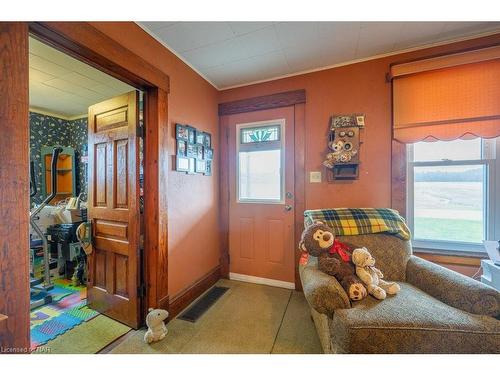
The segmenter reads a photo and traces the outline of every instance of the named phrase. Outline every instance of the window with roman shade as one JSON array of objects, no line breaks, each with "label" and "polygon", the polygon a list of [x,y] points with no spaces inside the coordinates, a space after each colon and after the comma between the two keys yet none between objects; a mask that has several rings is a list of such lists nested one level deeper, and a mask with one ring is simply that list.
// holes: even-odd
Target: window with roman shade
[{"label": "window with roman shade", "polygon": [[404,143],[413,143],[423,141],[449,140],[475,138],[492,138],[500,136],[500,45],[487,48],[391,66],[391,74],[393,81],[393,138]]}]

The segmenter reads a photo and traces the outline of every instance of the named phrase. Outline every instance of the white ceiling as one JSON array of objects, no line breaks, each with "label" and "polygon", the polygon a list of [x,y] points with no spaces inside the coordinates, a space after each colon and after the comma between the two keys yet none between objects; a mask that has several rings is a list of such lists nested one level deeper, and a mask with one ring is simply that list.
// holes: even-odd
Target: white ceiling
[{"label": "white ceiling", "polygon": [[139,22],[140,26],[191,66],[217,88],[222,89],[328,67],[404,50],[495,31],[500,31],[500,22]]},{"label": "white ceiling", "polygon": [[86,115],[89,106],[134,89],[130,86],[98,70],[30,37],[29,42],[29,82],[30,108],[69,119]]}]

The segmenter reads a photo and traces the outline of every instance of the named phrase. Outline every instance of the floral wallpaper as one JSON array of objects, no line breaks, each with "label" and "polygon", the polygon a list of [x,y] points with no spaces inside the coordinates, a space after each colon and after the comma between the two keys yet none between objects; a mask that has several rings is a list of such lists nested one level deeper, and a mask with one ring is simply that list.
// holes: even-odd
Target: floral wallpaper
[{"label": "floral wallpaper", "polygon": [[81,162],[81,156],[88,156],[88,125],[87,118],[82,118],[80,119],[69,121],[70,133],[70,145],[75,149],[77,160],[76,164],[77,176],[77,194],[83,191],[82,199],[87,200],[87,163]]},{"label": "floral wallpaper", "polygon": [[78,194],[82,191],[86,194],[87,186],[87,164],[80,161],[81,156],[87,156],[87,119],[85,118],[70,121],[46,115],[30,112],[30,157],[35,163],[35,172],[37,183],[37,194],[32,198],[31,203],[40,203],[43,197],[41,195],[42,165],[41,150],[43,146],[47,146],[60,145],[66,147],[74,147],[76,155],[77,181],[76,189]]}]

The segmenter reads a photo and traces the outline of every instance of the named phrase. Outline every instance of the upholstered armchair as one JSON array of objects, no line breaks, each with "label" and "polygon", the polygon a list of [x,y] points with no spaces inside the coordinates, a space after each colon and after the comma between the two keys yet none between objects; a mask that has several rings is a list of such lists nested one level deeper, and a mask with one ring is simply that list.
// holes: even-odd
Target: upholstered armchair
[{"label": "upholstered armchair", "polygon": [[325,353],[500,353],[500,293],[494,289],[470,278],[412,255],[411,242],[392,235],[378,233],[337,237],[342,241],[356,247],[366,246],[375,258],[377,267],[381,269],[386,280],[398,281],[402,288],[398,294],[379,301],[370,296],[360,301],[352,303],[336,279],[318,270],[316,258],[309,257],[307,264],[300,265],[300,275],[305,296],[311,308],[311,313]]}]

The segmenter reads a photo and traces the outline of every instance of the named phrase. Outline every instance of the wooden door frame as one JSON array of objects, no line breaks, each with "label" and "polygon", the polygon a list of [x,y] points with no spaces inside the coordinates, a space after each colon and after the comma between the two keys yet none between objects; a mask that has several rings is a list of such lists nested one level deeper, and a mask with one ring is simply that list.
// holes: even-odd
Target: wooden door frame
[{"label": "wooden door frame", "polygon": [[[305,90],[296,90],[228,102],[220,103],[218,108],[220,132],[219,136],[220,146],[220,212],[220,235],[221,251],[220,255],[221,277],[229,278],[229,198],[229,156],[228,149],[229,135],[227,126],[223,120],[224,116],[242,113],[294,106],[294,144],[295,148],[294,159],[294,192],[295,196],[294,211],[294,243],[297,244],[303,230],[305,203],[305,111],[306,95]],[[300,253],[298,247],[294,249],[295,259],[295,290],[302,290],[298,268]]]},{"label": "wooden door frame", "polygon": [[[3,69],[2,82],[10,91],[1,97],[0,114],[9,120],[3,135],[11,145],[17,145],[14,154],[1,150],[0,165],[10,165],[16,159],[16,168],[1,173],[8,193],[12,187],[12,194],[28,196],[29,161],[27,148],[29,144],[29,114],[28,39],[30,35],[65,53],[145,92],[144,103],[145,131],[144,146],[144,217],[149,218],[144,233],[144,258],[143,277],[146,289],[142,312],[146,312],[148,307],[168,308],[168,258],[167,205],[168,141],[168,108],[169,76],[86,22],[19,22],[15,23],[1,23],[1,44],[9,47],[2,52],[3,66],[10,69]],[[0,251],[15,249],[20,253],[25,250],[26,256],[20,254],[19,262],[26,268],[26,275],[21,275],[12,285],[17,300],[25,307],[26,311],[16,310],[17,316],[8,316],[7,335],[13,335],[17,347],[29,348],[29,302],[28,245],[27,236],[8,238],[9,247],[2,247]],[[28,233],[27,204],[9,205],[8,196],[1,194],[0,209],[9,214],[9,219],[18,226],[19,230]],[[7,98],[15,98],[15,107]],[[0,253],[0,259],[6,254]],[[8,220],[4,214],[3,220]]]},{"label": "wooden door frame", "polygon": [[27,353],[30,347],[30,303],[29,280],[29,219],[27,214],[29,210],[29,127],[28,58],[28,29],[27,24],[19,22],[14,23],[0,22],[0,70],[1,74],[0,93],[0,119],[2,134],[0,141],[0,283],[0,344],[0,352]]}]

